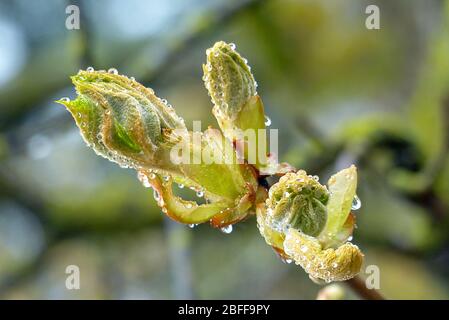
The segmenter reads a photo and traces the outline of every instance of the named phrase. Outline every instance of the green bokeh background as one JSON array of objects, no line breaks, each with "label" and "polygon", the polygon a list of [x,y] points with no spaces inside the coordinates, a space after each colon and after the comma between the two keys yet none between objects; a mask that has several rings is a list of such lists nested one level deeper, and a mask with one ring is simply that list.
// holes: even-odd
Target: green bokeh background
[{"label": "green bokeh background", "polygon": [[[113,67],[150,87],[172,104],[190,126],[194,120],[201,120],[204,128],[217,125],[211,114],[211,104],[201,78],[206,49],[221,40],[235,43],[239,52],[249,60],[274,129],[279,129],[279,158],[327,181],[331,173],[354,162],[359,168],[359,196],[364,204],[358,212],[354,241],[365,251],[366,263],[379,266],[381,291],[389,299],[449,299],[449,1],[425,0],[330,0],[236,0],[66,1],[59,0],[15,1],[0,0],[0,298],[124,299],[221,298],[252,299],[314,299],[320,287],[309,280],[301,268],[281,262],[259,234],[254,217],[237,225],[229,236],[204,224],[193,229],[167,220],[156,206],[151,190],[143,188],[133,170],[121,168],[97,156],[84,144],[70,115],[53,101],[63,96],[76,97],[68,77],[82,68],[106,69]],[[78,265],[81,273],[81,290],[67,290],[65,269],[68,265]],[[66,30],[66,6],[78,4],[81,14],[80,30]],[[367,30],[365,9],[370,3],[380,7],[380,30]],[[346,298],[358,298],[347,289]]]}]

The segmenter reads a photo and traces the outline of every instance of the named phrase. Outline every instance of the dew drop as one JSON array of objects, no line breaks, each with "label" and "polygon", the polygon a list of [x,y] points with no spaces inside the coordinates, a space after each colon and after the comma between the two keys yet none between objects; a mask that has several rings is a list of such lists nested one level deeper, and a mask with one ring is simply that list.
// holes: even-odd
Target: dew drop
[{"label": "dew drop", "polygon": [[348,242],[349,240],[349,242],[353,240],[353,236],[349,236],[347,240]]},{"label": "dew drop", "polygon": [[130,77],[130,80],[135,81],[135,77]]},{"label": "dew drop", "polygon": [[228,234],[232,233],[233,229],[233,226],[232,225],[228,225],[228,226],[223,227],[219,230],[222,230],[220,231],[226,234]]},{"label": "dew drop", "polygon": [[109,70],[108,68],[108,73],[116,75],[118,75],[118,70],[114,68],[110,68]]},{"label": "dew drop", "polygon": [[163,180],[164,178],[164,181],[168,182],[170,180],[170,176],[164,176]]},{"label": "dew drop", "polygon": [[154,190],[153,195],[154,199],[157,201],[159,201],[160,197],[160,196],[157,190]]},{"label": "dew drop", "polygon": [[200,190],[201,191],[199,191],[196,193],[197,197],[201,197],[200,198],[204,196],[204,192]]},{"label": "dew drop", "polygon": [[70,102],[70,98],[66,97],[64,97],[60,99],[61,101],[66,102]]},{"label": "dew drop", "polygon": [[189,224],[188,226],[193,229],[194,228],[198,225],[196,224]]},{"label": "dew drop", "polygon": [[167,105],[168,101],[165,99],[163,99],[161,100],[163,104]]},{"label": "dew drop", "polygon": [[236,45],[234,43],[230,43],[229,45],[232,50],[235,50],[236,49]]},{"label": "dew drop", "polygon": [[151,186],[149,182],[148,178],[144,173],[138,172],[138,178],[139,180],[145,188],[147,188],[151,187]]},{"label": "dew drop", "polygon": [[319,176],[315,175],[314,174],[313,179],[318,182],[319,180]]},{"label": "dew drop", "polygon": [[151,179],[155,179],[156,177],[157,176],[153,173],[150,173],[149,178]]},{"label": "dew drop", "polygon": [[351,208],[352,210],[356,210],[360,209],[362,204],[361,201],[357,195],[355,195],[353,199]]},{"label": "dew drop", "polygon": [[92,66],[88,66],[90,67],[87,67],[86,71],[89,72],[94,72],[95,71],[93,67]]},{"label": "dew drop", "polygon": [[271,119],[267,116],[265,116],[265,126],[270,126],[271,124]]},{"label": "dew drop", "polygon": [[178,186],[181,190],[182,188],[183,190],[184,186],[183,184],[179,184]]},{"label": "dew drop", "polygon": [[165,207],[163,207],[162,210],[163,213],[167,213],[167,208]]}]

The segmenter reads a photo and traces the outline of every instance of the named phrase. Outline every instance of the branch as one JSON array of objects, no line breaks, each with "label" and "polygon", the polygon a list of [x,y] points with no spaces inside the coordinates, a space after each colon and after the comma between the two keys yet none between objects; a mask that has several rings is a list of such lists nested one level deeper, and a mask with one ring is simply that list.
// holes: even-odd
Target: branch
[{"label": "branch", "polygon": [[385,298],[381,295],[379,291],[374,289],[368,289],[366,286],[364,281],[358,276],[355,277],[349,280],[345,281],[345,284],[355,293],[360,297],[366,300],[385,300]]}]

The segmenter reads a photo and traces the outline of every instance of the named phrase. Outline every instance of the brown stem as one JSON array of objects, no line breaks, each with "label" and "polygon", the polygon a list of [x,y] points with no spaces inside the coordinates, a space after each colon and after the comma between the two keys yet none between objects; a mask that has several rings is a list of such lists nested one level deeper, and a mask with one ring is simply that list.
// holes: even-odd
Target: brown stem
[{"label": "brown stem", "polygon": [[385,298],[381,295],[379,291],[374,289],[368,289],[365,284],[365,281],[363,280],[358,276],[355,277],[345,282],[351,289],[354,292],[362,298],[366,300],[385,300]]}]

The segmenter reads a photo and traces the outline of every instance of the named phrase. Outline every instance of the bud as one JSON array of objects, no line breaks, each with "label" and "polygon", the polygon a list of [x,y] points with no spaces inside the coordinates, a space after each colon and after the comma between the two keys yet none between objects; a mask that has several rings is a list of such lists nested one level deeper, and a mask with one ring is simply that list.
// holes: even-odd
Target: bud
[{"label": "bud", "polygon": [[[125,167],[131,167],[139,171],[138,177],[146,187],[150,185],[154,188],[156,199],[163,212],[175,220],[184,223],[200,223],[210,221],[214,227],[223,227],[241,220],[247,216],[254,204],[258,187],[256,174],[250,166],[238,162],[236,153],[230,141],[226,140],[219,130],[208,129],[203,133],[199,133],[199,142],[194,137],[194,133],[187,131],[183,121],[167,103],[156,96],[153,91],[130,79],[115,72],[95,71],[81,71],[71,78],[78,94],[77,100],[60,99],[58,102],[66,106],[74,118],[85,141],[100,155]],[[197,191],[198,196],[205,198],[206,204],[199,204],[194,201],[187,201],[175,195],[172,191],[172,182],[181,184]],[[205,163],[203,156],[212,154],[224,161]],[[179,151],[184,152],[188,161],[179,163],[177,155]]]},{"label": "bud", "polygon": [[[207,62],[203,67],[205,84],[214,105],[213,112],[224,135],[231,141],[236,142],[236,148],[247,161],[248,159],[248,149],[253,150],[266,149],[266,135],[265,131],[259,138],[258,129],[265,129],[265,116],[262,102],[256,91],[256,83],[248,65],[246,63],[246,59],[242,58],[235,50],[235,45],[219,41],[211,48],[206,51],[207,57]],[[258,154],[254,165],[258,168],[263,167],[268,165],[268,160],[265,154]],[[249,132],[246,130],[253,130],[252,134],[255,136],[255,145],[248,145],[244,140],[244,135]]]},{"label": "bud", "polygon": [[234,46],[221,41],[206,51],[207,55],[207,64],[203,66],[205,84],[210,94],[212,101],[215,106],[214,112],[218,117],[232,121],[236,119],[244,106],[250,98],[256,95],[256,87],[254,78],[250,70],[245,61],[234,49]]},{"label": "bud", "polygon": [[159,168],[168,156],[169,147],[180,139],[179,132],[187,132],[184,122],[166,102],[157,97],[153,91],[124,76],[103,71],[81,71],[71,78],[78,94],[77,99],[72,101],[61,100],[57,101],[67,107],[74,118],[86,143],[90,146],[100,155],[123,166],[137,167],[150,167]]},{"label": "bud", "polygon": [[310,176],[303,170],[299,170],[298,172],[285,174],[277,183],[270,188],[269,197],[266,202],[268,215],[272,225],[278,230],[285,232],[287,229],[292,228],[300,231],[307,235],[316,236],[320,233],[326,224],[327,216],[326,206],[329,196],[326,187],[321,185],[314,177]]},{"label": "bud", "polygon": [[316,238],[308,236],[294,229],[289,229],[286,235],[284,243],[284,252],[288,255],[309,274],[313,278],[321,279],[327,282],[336,281],[344,281],[352,278],[359,273],[361,267],[363,262],[363,255],[357,246],[349,242],[342,245],[336,249],[330,248],[323,250],[321,244]]},{"label": "bud", "polygon": [[345,297],[345,291],[343,287],[341,285],[337,284],[332,284],[326,286],[318,292],[318,294],[316,300],[343,300]]},{"label": "bud", "polygon": [[328,282],[333,281],[342,281],[354,277],[359,271],[363,260],[363,256],[358,247],[346,241],[351,236],[354,224],[354,218],[350,211],[356,189],[357,179],[357,172],[354,165],[337,173],[329,179],[329,190],[319,183],[317,177],[312,177],[302,170],[295,173],[287,173],[275,184],[269,189],[269,196],[265,204],[257,205],[257,218],[259,229],[266,242],[270,245],[282,256],[293,260],[304,268],[311,278],[320,279]]}]

